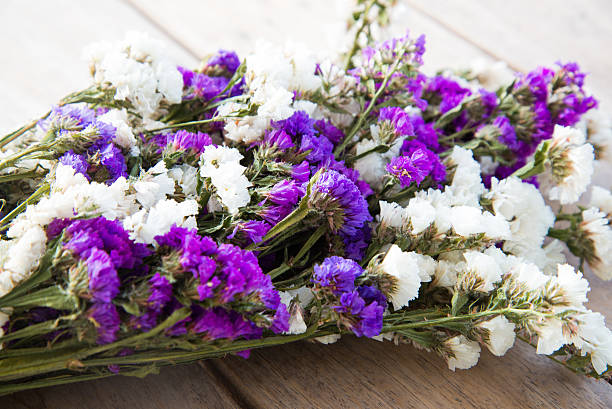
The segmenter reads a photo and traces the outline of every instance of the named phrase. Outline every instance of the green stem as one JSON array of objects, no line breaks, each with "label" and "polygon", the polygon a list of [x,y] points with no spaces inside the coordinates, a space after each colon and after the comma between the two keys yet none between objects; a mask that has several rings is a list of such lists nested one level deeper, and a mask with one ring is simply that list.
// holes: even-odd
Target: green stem
[{"label": "green stem", "polygon": [[352,59],[355,54],[359,48],[359,38],[364,29],[368,26],[368,15],[371,8],[376,2],[376,0],[371,0],[367,5],[363,13],[361,14],[362,18],[361,24],[357,30],[353,42],[352,46],[346,58],[344,69],[345,71],[352,68]]},{"label": "green stem", "polygon": [[367,108],[359,117],[357,121],[346,136],[342,142],[333,152],[338,159],[340,154],[348,144],[361,128],[363,124],[373,109],[376,101],[385,90],[388,82],[397,69],[406,51],[404,48],[396,58],[395,62],[390,68],[383,81],[371,100]]},{"label": "green stem", "polygon": [[153,133],[164,130],[183,127],[210,123],[214,122],[218,122],[223,119],[232,117],[215,117],[208,119],[204,120],[200,120],[185,122],[171,125],[146,131],[148,133]]},{"label": "green stem", "polygon": [[37,176],[45,176],[38,173],[38,168],[45,169],[38,165],[35,169],[25,172],[13,174],[0,175],[0,183],[4,183],[16,180],[26,179],[29,178],[33,178]]},{"label": "green stem", "polygon": [[16,162],[23,157],[35,152],[43,151],[47,151],[51,146],[50,144],[37,144],[25,149],[10,156],[1,162],[0,163],[0,170],[1,170],[12,165]]},{"label": "green stem", "polygon": [[[310,210],[304,205],[300,203],[300,206],[293,211],[270,230],[268,232],[262,239],[261,243],[265,242],[273,238],[287,229],[292,226],[298,223],[302,220],[309,214]],[[247,247],[247,250],[256,250],[259,246],[255,243]]]},{"label": "green stem", "polygon": [[0,139],[0,148],[1,148],[8,144],[22,135],[29,130],[35,127],[39,121],[45,119],[49,115],[51,111],[49,111],[40,118],[32,121],[28,124],[16,130],[16,131],[12,132]]},{"label": "green stem", "polygon": [[45,183],[41,186],[33,193],[23,202],[0,220],[0,230],[4,229],[6,224],[16,216],[23,211],[24,211],[28,204],[30,204],[38,199],[45,194],[49,192],[50,188],[49,183]]}]

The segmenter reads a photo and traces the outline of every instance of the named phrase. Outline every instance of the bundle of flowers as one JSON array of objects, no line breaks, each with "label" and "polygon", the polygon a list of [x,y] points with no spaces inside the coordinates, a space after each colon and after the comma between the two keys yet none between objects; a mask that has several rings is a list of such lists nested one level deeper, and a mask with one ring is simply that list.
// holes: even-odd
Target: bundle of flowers
[{"label": "bundle of flowers", "polygon": [[426,38],[406,36],[382,42],[373,41],[373,26],[389,12],[382,1],[360,3],[350,27],[355,42],[335,61],[321,61],[299,46],[278,47],[262,43],[244,59],[226,50],[206,58],[197,71],[175,66],[166,56],[160,43],[133,32],[123,42],[98,44],[89,48],[93,85],[66,97],[43,117],[0,139],[0,188],[2,192],[0,259],[0,393],[123,374],[141,377],[164,366],[235,354],[247,358],[251,349],[309,339],[328,344],[345,335],[409,344],[444,358],[451,370],[469,368],[477,363],[482,347],[501,357],[518,339],[579,374],[610,379],[612,359],[612,335],[601,314],[585,308],[589,284],[580,271],[566,262],[567,255],[605,280],[612,278],[612,193],[603,187],[590,186],[593,168],[610,162],[611,126],[596,109],[598,101],[584,90],[585,75],[573,62],[516,74],[499,65],[427,75],[420,71]]}]

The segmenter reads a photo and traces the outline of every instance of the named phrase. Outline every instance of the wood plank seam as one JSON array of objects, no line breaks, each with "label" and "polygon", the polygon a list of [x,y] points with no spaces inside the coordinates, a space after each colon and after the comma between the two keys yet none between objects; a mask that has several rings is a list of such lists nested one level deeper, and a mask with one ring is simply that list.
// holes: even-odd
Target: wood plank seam
[{"label": "wood plank seam", "polygon": [[465,35],[431,13],[427,12],[425,8],[421,6],[418,2],[408,1],[412,9],[426,18],[432,21],[453,35],[474,46],[488,56],[497,61],[504,61],[512,70],[520,72],[522,69],[515,65],[503,57],[474,41],[469,37]]}]

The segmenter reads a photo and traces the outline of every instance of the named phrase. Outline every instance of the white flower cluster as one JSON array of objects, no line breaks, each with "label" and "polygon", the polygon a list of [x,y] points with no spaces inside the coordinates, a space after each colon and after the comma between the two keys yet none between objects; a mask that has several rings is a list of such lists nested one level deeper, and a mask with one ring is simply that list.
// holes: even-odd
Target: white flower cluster
[{"label": "white flower cluster", "polygon": [[[255,52],[246,58],[247,71],[245,77],[251,104],[257,106],[257,115],[232,118],[238,112],[249,108],[248,104],[233,102],[227,102],[218,108],[219,117],[226,117],[225,124],[225,138],[237,142],[252,143],[262,137],[271,120],[277,121],[288,118],[298,109],[304,109],[303,105],[293,105],[294,91],[301,93],[312,92],[321,86],[321,79],[315,75],[316,65],[316,59],[309,51],[296,44],[288,44],[283,50],[269,43],[259,41],[256,46]],[[306,110],[312,110],[313,105]]]},{"label": "white flower cluster", "polygon": [[116,128],[115,136],[113,142],[127,150],[134,156],[139,155],[139,149],[137,145],[137,141],[135,137],[129,122],[127,110],[125,108],[120,110],[114,109],[109,110],[107,113],[97,117],[97,120],[110,124]]},{"label": "white flower cluster", "polygon": [[552,200],[557,200],[562,204],[568,204],[575,203],[586,190],[591,181],[593,170],[594,155],[593,146],[587,142],[583,132],[575,128],[556,125],[550,145],[549,154],[552,163],[551,170],[539,177],[542,190],[548,191],[548,197]]},{"label": "white flower cluster", "polygon": [[89,183],[82,174],[76,174],[71,167],[58,164],[55,173],[55,179],[50,195],[41,199],[37,204],[28,206],[26,210],[13,221],[7,235],[11,239],[0,273],[0,295],[4,295],[18,283],[27,278],[37,265],[46,248],[47,240],[44,227],[57,218],[70,218],[86,215],[101,215],[109,219],[121,219],[135,210],[136,206],[133,195],[128,194],[129,185],[125,178],[120,178],[109,186],[95,182]]},{"label": "white flower cluster", "polygon": [[514,79],[514,73],[505,62],[501,61],[490,62],[481,58],[479,59],[473,59],[467,68],[471,76],[472,76],[476,79],[479,86],[491,91],[497,91],[499,88],[510,85]]},{"label": "white flower cluster", "polygon": [[240,161],[243,157],[237,149],[223,146],[215,146],[211,145],[206,147],[200,158],[200,175],[204,178],[210,178],[212,184],[216,190],[216,194],[222,205],[232,214],[236,214],[240,208],[245,206],[249,203],[250,199],[248,188],[252,185],[244,174],[246,167],[240,165]]},{"label": "white flower cluster", "polygon": [[162,100],[172,103],[177,103],[181,102],[183,84],[182,77],[176,66],[165,54],[163,44],[142,33],[134,32],[129,32],[123,41],[113,43],[106,41],[90,45],[84,53],[90,62],[94,80],[98,85],[115,88],[115,100],[128,100],[139,114],[145,118],[152,117],[159,107]]},{"label": "white flower cluster", "polygon": [[447,186],[444,192],[434,189],[417,192],[416,197],[409,200],[405,209],[394,203],[380,202],[380,222],[389,227],[403,229],[411,234],[416,235],[431,227],[435,228],[437,238],[442,239],[450,235],[455,235],[466,237],[484,233],[486,240],[509,240],[511,236],[510,225],[507,218],[499,214],[494,214],[481,208],[479,200],[485,191],[480,175],[480,165],[473,159],[471,151],[459,147],[455,147],[448,163],[456,167],[451,184]]},{"label": "white flower cluster", "polygon": [[587,239],[591,242],[594,253],[589,261],[589,265],[598,276],[604,280],[608,280],[612,279],[612,246],[612,228],[606,214],[595,207],[590,208],[582,211],[582,221],[580,224],[580,229],[585,235]]}]

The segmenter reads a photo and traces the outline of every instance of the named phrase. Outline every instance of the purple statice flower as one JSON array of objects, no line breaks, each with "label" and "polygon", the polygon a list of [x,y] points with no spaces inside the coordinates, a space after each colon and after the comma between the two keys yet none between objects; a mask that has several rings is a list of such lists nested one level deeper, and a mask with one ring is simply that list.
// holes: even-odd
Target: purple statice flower
[{"label": "purple statice flower", "polygon": [[536,69],[520,77],[514,87],[517,88],[524,86],[528,87],[536,102],[546,103],[548,98],[548,87],[554,77],[555,74],[553,70],[543,67],[537,67]]},{"label": "purple statice flower", "polygon": [[69,240],[64,246],[81,259],[87,259],[93,249],[100,249],[105,251],[110,257],[113,264],[116,269],[124,269],[137,270],[144,267],[142,259],[150,254],[150,250],[143,243],[136,243],[131,240],[128,233],[123,227],[120,221],[114,220],[109,220],[103,217],[98,217],[90,219],[73,220],[66,229],[66,235]]},{"label": "purple statice flower", "polygon": [[181,66],[177,66],[177,70],[181,73],[183,80],[184,88],[188,88],[191,87],[195,73],[192,71],[188,69]]},{"label": "purple statice flower", "polygon": [[310,164],[306,161],[304,161],[299,164],[293,166],[291,173],[291,178],[297,182],[302,183],[307,182],[310,178]]},{"label": "purple statice flower", "polygon": [[402,187],[409,187],[414,182],[418,186],[433,169],[433,164],[429,159],[425,151],[421,149],[417,149],[409,156],[400,156],[392,159],[390,163],[386,167],[387,172],[388,172],[399,180]]},{"label": "purple statice flower", "polygon": [[395,132],[398,136],[409,136],[414,135],[414,130],[409,116],[403,109],[396,107],[385,107],[380,110],[378,118],[379,122],[385,121],[389,121],[393,125]]},{"label": "purple statice flower", "polygon": [[563,100],[563,107],[557,116],[555,123],[564,126],[572,126],[576,124],[585,113],[591,109],[596,108],[598,104],[594,97],[590,96],[582,98],[572,93],[565,96]]},{"label": "purple statice flower", "polygon": [[358,290],[342,294],[340,298],[340,305],[334,308],[338,312],[352,316],[354,319],[350,321],[349,328],[356,336],[361,337],[361,336],[372,337],[379,335],[382,329],[384,309],[387,303],[385,299],[385,306],[381,305],[374,301],[367,304],[360,294]]},{"label": "purple statice flower", "polygon": [[293,180],[287,180],[285,179],[275,184],[266,195],[267,199],[278,205],[285,206],[291,206],[295,205],[305,192],[300,183],[298,183]]},{"label": "purple statice flower", "polygon": [[329,220],[331,231],[339,231],[342,235],[349,236],[354,236],[361,227],[373,219],[368,210],[368,204],[357,186],[347,177],[334,170],[327,170],[322,173],[312,185],[309,200],[309,204],[311,208],[315,208],[327,214],[332,214]]},{"label": "purple statice flower", "polygon": [[353,291],[355,287],[354,283],[356,278],[362,275],[364,271],[358,263],[353,260],[335,256],[327,257],[321,264],[315,264],[312,281],[319,286],[329,288],[335,296],[344,293],[349,293]]},{"label": "purple statice flower", "polygon": [[226,77],[212,77],[202,73],[194,73],[191,83],[191,85],[184,99],[202,99],[208,101],[220,95],[228,85],[229,81]]},{"label": "purple statice flower", "polygon": [[312,172],[315,173],[321,169],[333,170],[345,176],[354,183],[365,198],[373,194],[373,191],[368,183],[360,179],[360,174],[358,170],[345,165],[344,161],[336,161],[333,155],[329,155],[321,162],[316,166],[313,167]]},{"label": "purple statice flower", "polygon": [[439,148],[439,137],[437,132],[432,123],[426,123],[420,115],[414,115],[409,117],[412,124],[416,138],[416,140],[424,144],[428,148],[437,151]]},{"label": "purple statice flower", "polygon": [[94,247],[89,253],[86,262],[89,280],[89,289],[92,296],[93,300],[97,302],[110,303],[113,298],[119,293],[119,287],[120,283],[118,275],[114,265],[109,255],[103,250]]},{"label": "purple statice flower", "polygon": [[63,218],[61,219],[55,219],[48,224],[46,231],[47,238],[50,240],[56,237],[68,226],[72,223],[72,220],[67,218]]},{"label": "purple statice flower", "polygon": [[493,120],[493,126],[497,127],[500,134],[498,138],[501,143],[507,146],[510,150],[515,151],[519,149],[520,145],[514,128],[507,117],[503,116],[499,116]]},{"label": "purple statice flower", "polygon": [[442,76],[436,76],[429,79],[428,83],[425,90],[428,93],[437,94],[441,99],[439,106],[440,113],[445,113],[460,104],[467,96],[471,95],[471,91],[467,88],[463,88],[455,81],[449,78]]},{"label": "purple statice flower", "polygon": [[242,315],[232,310],[227,310],[221,307],[216,307],[211,309],[205,309],[195,315],[191,329],[195,333],[199,334],[204,333],[205,338],[210,340],[223,339],[228,339],[232,340],[241,337],[248,339],[262,338],[262,329],[256,326],[254,323],[243,318]]},{"label": "purple statice flower", "polygon": [[89,168],[89,164],[83,155],[77,154],[72,150],[69,150],[62,155],[59,159],[59,162],[64,165],[72,167],[75,171],[75,173],[79,173],[85,176],[89,180],[91,179],[87,173]]},{"label": "purple statice flower", "polygon": [[150,289],[150,295],[147,300],[148,305],[153,309],[158,310],[162,309],[172,298],[172,285],[169,281],[167,277],[163,276],[157,273],[149,279]]},{"label": "purple statice flower", "polygon": [[498,100],[497,95],[493,92],[488,91],[483,88],[479,89],[480,99],[482,106],[484,110],[482,117],[482,119],[489,118],[494,111],[498,105]]},{"label": "purple statice flower", "polygon": [[312,137],[316,135],[317,131],[314,126],[316,122],[304,111],[296,111],[292,116],[286,119],[274,122],[272,122],[272,127],[275,129],[280,129],[284,131],[290,136],[295,138],[304,136],[308,136]]},{"label": "purple statice flower", "polygon": [[536,102],[534,105],[533,114],[533,123],[532,127],[533,131],[532,136],[532,146],[529,152],[529,154],[533,153],[540,141],[551,138],[553,133],[554,125],[552,121],[551,114],[545,103]]},{"label": "purple statice flower", "polygon": [[68,128],[73,131],[78,131],[83,129],[93,122],[95,119],[96,115],[95,111],[84,105],[76,104],[68,104],[61,106],[54,106],[47,118],[39,122],[39,126],[41,126],[43,130],[54,129],[63,129]]},{"label": "purple statice flower", "polygon": [[[256,304],[262,305],[266,310],[276,314],[280,304],[280,296],[274,287],[269,276],[263,273],[254,254],[230,243],[217,246],[210,238],[198,236],[197,231],[175,226],[165,235],[154,237],[161,247],[168,247],[176,251],[182,268],[184,272],[191,272],[197,280],[196,286],[200,301],[206,301],[208,306],[216,306],[225,308],[229,303],[238,303],[245,302],[252,306]],[[198,333],[210,330],[209,319],[202,321],[198,317],[194,321],[194,331]],[[251,324],[249,312],[240,313],[241,320]],[[271,325],[284,327],[285,323],[276,323],[273,316],[268,318]],[[230,310],[232,317],[238,313]],[[215,309],[215,315],[220,318]]]},{"label": "purple statice flower", "polygon": [[115,305],[111,303],[97,302],[92,305],[92,307],[88,310],[87,314],[90,320],[93,321],[97,331],[97,343],[101,345],[114,342],[117,338],[116,332],[118,332],[120,324],[120,318]]},{"label": "purple statice flower", "polygon": [[268,223],[264,221],[249,220],[251,221],[241,222],[236,225],[231,235],[226,238],[230,239],[234,239],[238,235],[246,238],[249,243],[257,243],[261,242],[266,233],[270,230],[272,226]]},{"label": "purple statice flower", "polygon": [[427,82],[427,76],[419,72],[416,76],[409,78],[406,85],[406,89],[412,94],[412,102],[419,110],[424,111],[428,108],[428,102],[423,97],[424,88]]},{"label": "purple statice flower", "polygon": [[275,130],[267,130],[265,134],[263,143],[267,146],[271,147],[275,147],[280,150],[284,150],[289,149],[294,147],[294,144],[291,138],[286,132],[281,129]]},{"label": "purple statice flower", "polygon": [[327,139],[335,145],[342,141],[346,135],[342,132],[339,128],[335,127],[329,120],[320,119],[315,122],[315,127],[321,135],[325,136]]},{"label": "purple statice flower", "polygon": [[[420,150],[426,154],[428,162],[432,165],[431,171],[428,173],[435,182],[442,182],[446,177],[446,168],[439,156],[425,146],[426,145],[418,140],[405,140],[401,148],[400,153],[405,156],[411,156],[418,150]],[[426,165],[423,169],[427,169]]]},{"label": "purple statice flower", "polygon": [[324,136],[303,135],[301,141],[300,152],[309,152],[306,158],[309,162],[313,163],[320,162],[324,160],[332,154],[333,150],[333,144]]},{"label": "purple statice flower", "polygon": [[121,177],[127,178],[127,167],[125,158],[120,149],[113,144],[110,143],[99,151],[100,159],[100,163],[105,167],[109,174],[109,178],[106,182],[107,184],[111,184]]},{"label": "purple statice flower", "polygon": [[240,59],[234,51],[229,51],[220,49],[215,55],[208,60],[207,65],[210,66],[219,66],[224,68],[229,74],[233,75],[236,71],[240,65]]},{"label": "purple statice flower", "polygon": [[273,225],[277,224],[279,222],[283,219],[293,211],[293,206],[278,206],[272,205],[274,206],[267,206],[260,209],[257,214],[261,217],[267,222]]},{"label": "purple statice flower", "polygon": [[202,153],[206,146],[212,145],[212,139],[207,133],[199,132],[191,132],[184,130],[180,130],[174,133],[172,133],[159,135],[155,137],[156,142],[163,148],[172,152],[183,152],[190,151],[195,154]]},{"label": "purple statice flower", "polygon": [[371,229],[366,223],[361,229],[357,230],[355,234],[350,236],[343,235],[344,249],[344,253],[346,257],[358,261],[362,260],[364,254],[369,245],[371,237]]}]

